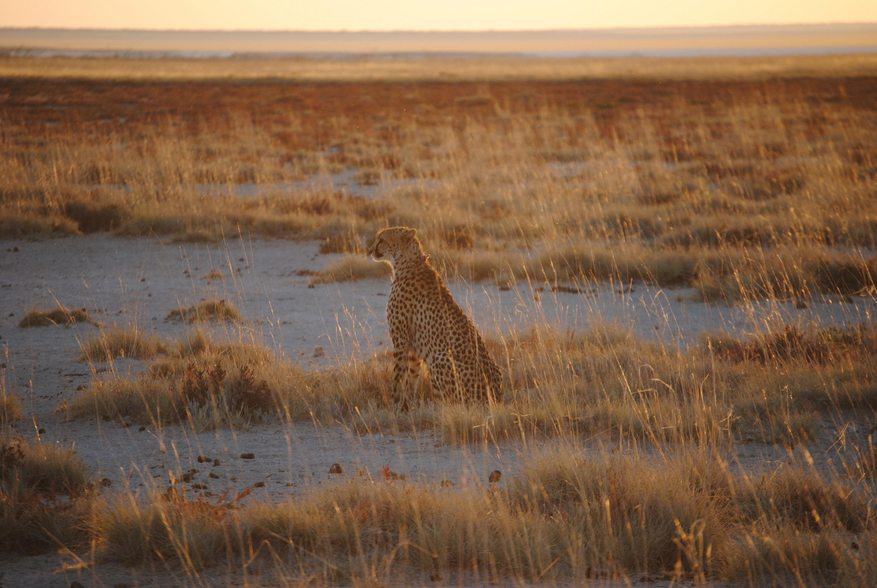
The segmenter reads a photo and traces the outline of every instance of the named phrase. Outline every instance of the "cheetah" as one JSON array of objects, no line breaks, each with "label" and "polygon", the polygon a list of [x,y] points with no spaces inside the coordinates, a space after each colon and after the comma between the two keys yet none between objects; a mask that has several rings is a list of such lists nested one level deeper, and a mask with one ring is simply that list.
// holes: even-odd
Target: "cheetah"
[{"label": "cheetah", "polygon": [[415,230],[405,227],[395,227],[379,231],[368,253],[374,260],[390,263],[392,270],[392,284],[387,306],[387,317],[394,350],[394,394],[397,400],[404,400],[416,384],[425,364],[434,393],[448,400],[463,401],[471,399],[498,403],[502,399],[501,374],[475,326],[458,305],[423,251]]}]

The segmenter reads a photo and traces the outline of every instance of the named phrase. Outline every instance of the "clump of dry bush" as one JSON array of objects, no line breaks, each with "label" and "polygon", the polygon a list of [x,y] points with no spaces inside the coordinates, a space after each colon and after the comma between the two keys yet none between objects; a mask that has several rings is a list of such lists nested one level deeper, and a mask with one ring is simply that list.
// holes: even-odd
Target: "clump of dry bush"
[{"label": "clump of dry bush", "polygon": [[41,443],[27,443],[20,439],[4,438],[0,442],[0,552],[34,554],[56,548],[73,548],[85,546],[88,542],[87,522],[90,515],[91,505],[88,471],[82,460],[72,451]]},{"label": "clump of dry bush", "polygon": [[241,317],[240,313],[231,303],[224,300],[208,300],[187,308],[180,308],[172,309],[166,317],[166,320],[182,321],[188,323],[207,321],[240,321]]},{"label": "clump of dry bush", "polygon": [[33,310],[29,312],[19,321],[18,328],[40,327],[62,325],[66,326],[77,323],[88,323],[99,327],[97,322],[90,316],[85,308],[70,310],[63,308],[59,308],[49,311],[45,311]]}]

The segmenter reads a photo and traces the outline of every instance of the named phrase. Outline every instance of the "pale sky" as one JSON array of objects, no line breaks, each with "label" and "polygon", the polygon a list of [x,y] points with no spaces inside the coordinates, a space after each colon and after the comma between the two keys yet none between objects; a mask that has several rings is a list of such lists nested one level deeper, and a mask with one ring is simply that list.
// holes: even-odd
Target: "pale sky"
[{"label": "pale sky", "polygon": [[733,24],[784,24],[846,22],[877,22],[877,0],[469,0],[443,0],[436,2],[421,0],[0,0],[0,27],[117,28],[157,29],[333,30],[503,30],[714,25]]}]

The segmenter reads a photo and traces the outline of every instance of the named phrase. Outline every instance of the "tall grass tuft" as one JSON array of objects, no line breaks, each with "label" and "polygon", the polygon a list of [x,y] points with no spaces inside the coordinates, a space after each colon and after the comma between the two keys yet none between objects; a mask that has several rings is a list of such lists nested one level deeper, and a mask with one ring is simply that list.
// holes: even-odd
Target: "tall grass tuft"
[{"label": "tall grass tuft", "polygon": [[168,348],[158,337],[146,335],[135,327],[131,326],[126,328],[117,328],[103,332],[97,337],[92,337],[87,340],[82,347],[80,359],[91,363],[109,361],[118,357],[125,357],[133,359],[149,359],[168,352]]},{"label": "tall grass tuft", "polygon": [[0,552],[37,553],[53,548],[81,546],[87,544],[88,536],[87,529],[91,508],[89,493],[88,471],[82,460],[71,451],[40,443],[30,444],[20,440],[2,439],[0,443]]}]

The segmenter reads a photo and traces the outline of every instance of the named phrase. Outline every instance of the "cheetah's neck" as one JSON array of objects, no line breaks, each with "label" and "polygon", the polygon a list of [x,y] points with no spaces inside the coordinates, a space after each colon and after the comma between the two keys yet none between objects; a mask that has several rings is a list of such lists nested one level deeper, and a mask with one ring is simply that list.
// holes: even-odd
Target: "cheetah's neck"
[{"label": "cheetah's neck", "polygon": [[393,281],[395,281],[400,274],[405,274],[415,271],[425,265],[429,265],[428,260],[430,256],[424,253],[418,244],[411,244],[415,246],[400,251],[398,255],[394,256],[394,261],[391,265],[393,269]]}]

